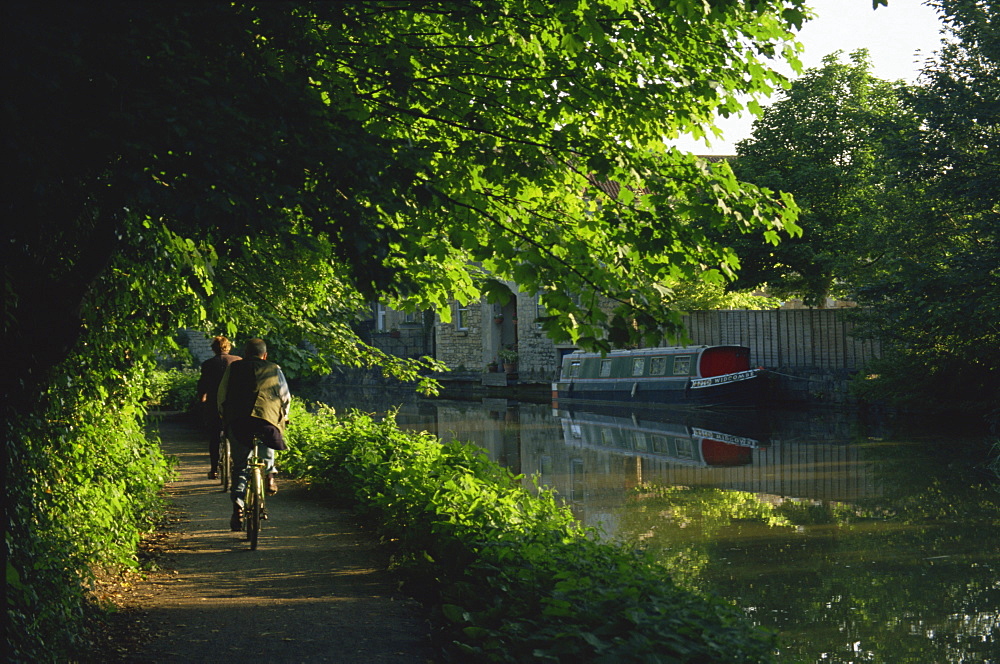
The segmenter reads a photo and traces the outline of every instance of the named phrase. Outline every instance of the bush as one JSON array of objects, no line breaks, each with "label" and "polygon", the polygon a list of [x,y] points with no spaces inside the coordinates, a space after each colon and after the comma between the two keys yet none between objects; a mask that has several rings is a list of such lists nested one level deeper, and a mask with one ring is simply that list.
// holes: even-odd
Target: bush
[{"label": "bush", "polygon": [[159,492],[170,472],[156,439],[145,435],[144,410],[138,406],[143,383],[136,374],[122,373],[118,384],[95,393],[84,371],[78,371],[83,378],[51,389],[36,413],[10,414],[4,452],[11,472],[5,474],[6,617],[4,649],[10,662],[69,661],[85,642],[88,625],[85,617],[94,570],[134,566],[137,542],[161,511]]},{"label": "bush", "polygon": [[146,389],[145,403],[151,408],[159,410],[189,410],[194,406],[200,372],[196,369],[181,369],[174,368],[166,370],[158,369],[150,373]]},{"label": "bush", "polygon": [[615,662],[773,662],[774,636],[751,627],[739,609],[718,599],[700,597],[673,585],[665,568],[645,554],[604,541],[595,532],[581,528],[549,490],[536,488],[536,494],[521,487],[521,479],[488,459],[479,447],[459,442],[441,443],[431,434],[403,432],[391,421],[378,422],[358,412],[339,418],[332,409],[320,407],[311,415],[296,401],[283,468],[348,495],[385,540],[395,542],[395,567],[410,590],[437,607],[440,633],[449,655],[458,661],[521,662],[525,660]]}]

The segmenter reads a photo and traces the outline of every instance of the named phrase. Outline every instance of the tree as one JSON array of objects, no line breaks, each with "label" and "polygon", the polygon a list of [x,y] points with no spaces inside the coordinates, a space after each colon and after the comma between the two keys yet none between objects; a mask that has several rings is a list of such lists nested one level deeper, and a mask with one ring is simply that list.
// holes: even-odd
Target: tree
[{"label": "tree", "polygon": [[[713,111],[733,112],[740,94],[766,94],[784,79],[765,66],[769,58],[794,56],[789,30],[803,19],[801,3],[672,2],[560,3],[548,9],[530,2],[434,3],[327,3],[158,7],[130,3],[80,7],[32,3],[16,5],[6,26],[5,145],[14,176],[4,184],[8,218],[18,220],[4,249],[9,306],[5,323],[26,375],[42,375],[79,339],[81,315],[107,276],[121,269],[145,284],[171,274],[173,288],[214,323],[232,323],[222,302],[266,285],[240,264],[260,239],[335,266],[342,287],[368,295],[395,294],[440,307],[450,295],[466,300],[477,294],[478,267],[545,293],[605,293],[620,302],[620,314],[669,323],[671,314],[651,284],[660,273],[698,273],[703,264],[731,265],[732,255],[706,241],[704,225],[764,226],[771,234],[790,222],[789,209],[735,180],[726,166],[708,166],[664,146],[662,139],[684,131],[704,132]],[[554,332],[593,344],[611,325],[596,308],[556,298],[547,304]],[[627,185],[615,201],[588,184],[595,178]],[[169,255],[175,266],[146,260]]]},{"label": "tree", "polygon": [[[142,380],[155,354],[181,325],[295,342],[308,339],[324,353],[315,361],[368,361],[412,377],[415,364],[393,364],[358,343],[348,324],[365,296],[397,297],[447,313],[448,298],[476,298],[493,275],[542,294],[550,334],[605,348],[613,337],[653,340],[676,331],[679,318],[655,284],[700,274],[706,266],[730,272],[736,257],[707,235],[715,226],[762,227],[771,240],[794,225],[791,201],[738,182],[727,165],[708,165],[663,143],[680,132],[709,132],[713,114],[738,111],[742,94],[757,97],[786,82],[770,65],[777,58],[796,59],[791,30],[804,19],[803,0],[628,0],[584,1],[481,0],[476,2],[226,3],[15,3],[5,12],[3,138],[8,167],[2,190],[8,235],[3,244],[5,371],[5,520],[10,526],[8,566],[16,659],[52,658],[79,612],[81,574],[87,565],[109,562],[91,542],[112,542],[119,553],[133,545],[163,464],[140,436]],[[612,181],[623,186],[614,198],[591,183]],[[610,316],[596,307],[600,295],[618,303]],[[90,518],[84,532],[66,514]],[[97,463],[80,450],[102,449]]]},{"label": "tree", "polygon": [[891,157],[899,170],[892,186],[915,202],[908,215],[884,230],[879,241],[894,248],[881,275],[858,290],[857,300],[870,308],[862,316],[868,332],[883,341],[885,359],[871,371],[879,377],[863,384],[865,394],[905,403],[919,403],[962,408],[976,413],[991,412],[995,423],[1000,416],[1000,316],[997,305],[1000,295],[1000,109],[1000,37],[995,18],[1000,10],[995,1],[944,0],[936,3],[951,36],[922,73],[921,85],[914,91],[910,104],[921,121],[919,131],[893,146]]},{"label": "tree", "polygon": [[771,293],[785,298],[802,297],[808,304],[822,305],[828,295],[842,295],[878,270],[884,248],[872,242],[873,233],[887,224],[895,212],[893,196],[885,190],[885,180],[892,167],[885,161],[885,142],[915,129],[915,118],[902,104],[903,84],[885,82],[872,76],[867,50],[852,52],[849,64],[840,63],[840,52],[825,56],[822,67],[806,71],[754,124],[752,137],[738,144],[734,169],[739,177],[762,187],[792,193],[801,209],[799,221],[803,234],[772,247],[761,240],[759,231],[742,238],[733,233],[732,242],[740,258],[741,271],[731,288],[768,287]]}]

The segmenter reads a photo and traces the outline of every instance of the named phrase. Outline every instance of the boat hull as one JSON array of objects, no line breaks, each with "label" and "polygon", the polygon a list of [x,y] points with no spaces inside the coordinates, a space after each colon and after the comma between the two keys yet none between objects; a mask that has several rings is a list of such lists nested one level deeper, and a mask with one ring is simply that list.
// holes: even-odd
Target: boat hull
[{"label": "boat hull", "polygon": [[755,369],[706,378],[676,378],[602,379],[559,381],[552,384],[552,397],[560,404],[612,403],[625,404],[652,404],[681,407],[704,408],[753,408],[761,405],[766,391],[766,381],[761,370]]}]

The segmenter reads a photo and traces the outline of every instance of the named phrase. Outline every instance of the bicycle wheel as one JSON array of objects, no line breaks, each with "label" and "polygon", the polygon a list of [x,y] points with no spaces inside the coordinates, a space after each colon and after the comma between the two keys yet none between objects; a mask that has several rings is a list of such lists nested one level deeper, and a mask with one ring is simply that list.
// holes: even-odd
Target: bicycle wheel
[{"label": "bicycle wheel", "polygon": [[261,513],[263,506],[263,485],[261,473],[259,468],[254,468],[251,475],[245,510],[245,517],[247,529],[247,538],[250,543],[251,551],[257,548],[261,524]]},{"label": "bicycle wheel", "polygon": [[230,488],[230,482],[232,471],[232,460],[228,438],[223,436],[220,442],[219,471],[220,480],[223,492],[227,492]]}]

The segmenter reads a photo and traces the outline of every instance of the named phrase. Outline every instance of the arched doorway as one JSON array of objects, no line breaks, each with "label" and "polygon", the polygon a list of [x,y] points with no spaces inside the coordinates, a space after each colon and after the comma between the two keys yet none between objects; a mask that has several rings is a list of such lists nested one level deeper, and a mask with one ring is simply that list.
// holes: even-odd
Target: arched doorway
[{"label": "arched doorway", "polygon": [[518,341],[517,308],[517,296],[510,288],[506,287],[510,295],[505,303],[495,302],[487,303],[485,308],[489,313],[489,317],[484,323],[483,346],[484,364],[496,363],[502,367],[499,355],[499,351],[504,348],[516,348]]}]

